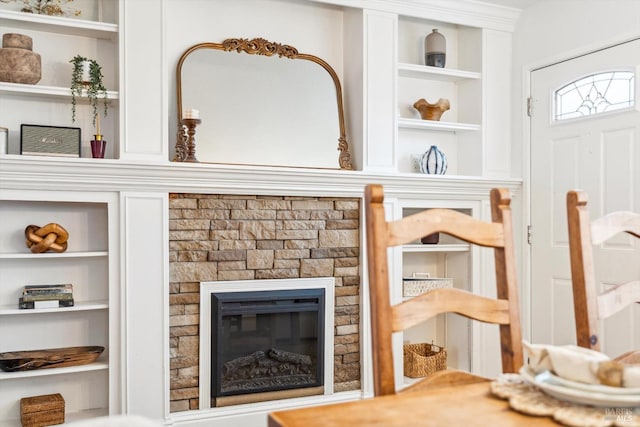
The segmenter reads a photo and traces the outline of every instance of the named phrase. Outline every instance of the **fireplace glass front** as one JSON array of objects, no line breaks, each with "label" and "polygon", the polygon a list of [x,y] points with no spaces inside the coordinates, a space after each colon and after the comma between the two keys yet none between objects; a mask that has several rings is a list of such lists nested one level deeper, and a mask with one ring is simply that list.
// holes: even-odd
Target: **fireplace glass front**
[{"label": "fireplace glass front", "polygon": [[323,386],[324,346],[324,289],[300,289],[292,290],[212,293],[211,298],[211,402],[212,406],[221,406],[287,397],[320,394]]}]

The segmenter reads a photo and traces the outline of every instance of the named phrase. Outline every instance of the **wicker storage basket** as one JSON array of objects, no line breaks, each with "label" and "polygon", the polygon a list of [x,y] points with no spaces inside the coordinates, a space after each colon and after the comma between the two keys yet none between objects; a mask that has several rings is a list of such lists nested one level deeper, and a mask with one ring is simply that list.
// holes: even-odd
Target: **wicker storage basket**
[{"label": "wicker storage basket", "polygon": [[403,297],[414,297],[433,290],[443,288],[449,288],[453,287],[453,279],[449,278],[430,278],[428,273],[413,273],[412,277],[404,278],[403,281]]},{"label": "wicker storage basket", "polygon": [[404,375],[413,378],[424,377],[441,370],[447,369],[447,353],[445,348],[433,344],[423,343],[406,344],[403,346],[404,362]]}]

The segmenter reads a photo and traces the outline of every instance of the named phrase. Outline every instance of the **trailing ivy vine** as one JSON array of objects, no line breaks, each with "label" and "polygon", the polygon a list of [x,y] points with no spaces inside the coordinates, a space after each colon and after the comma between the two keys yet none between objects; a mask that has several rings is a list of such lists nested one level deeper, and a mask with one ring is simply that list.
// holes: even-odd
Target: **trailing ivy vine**
[{"label": "trailing ivy vine", "polygon": [[[77,98],[82,97],[84,91],[86,91],[86,95],[93,109],[93,123],[95,127],[98,111],[99,97],[102,97],[103,111],[105,118],[107,115],[109,104],[106,87],[104,86],[101,66],[95,60],[86,58],[80,55],[77,55],[70,61],[73,65],[71,84],[72,121],[75,123]],[[89,62],[89,82],[83,81],[83,63]]]}]

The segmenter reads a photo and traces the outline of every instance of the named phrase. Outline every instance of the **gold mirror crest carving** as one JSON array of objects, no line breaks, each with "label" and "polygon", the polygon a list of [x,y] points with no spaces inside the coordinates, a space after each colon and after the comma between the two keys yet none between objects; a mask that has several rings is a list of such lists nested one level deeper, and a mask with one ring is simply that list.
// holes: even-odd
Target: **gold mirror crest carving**
[{"label": "gold mirror crest carving", "polygon": [[263,38],[245,39],[231,38],[233,39],[226,39],[222,44],[225,51],[232,51],[234,50],[239,53],[244,52],[250,54],[270,56],[277,55],[280,57],[284,57],[294,59],[298,54],[298,50],[291,46],[269,41]]}]

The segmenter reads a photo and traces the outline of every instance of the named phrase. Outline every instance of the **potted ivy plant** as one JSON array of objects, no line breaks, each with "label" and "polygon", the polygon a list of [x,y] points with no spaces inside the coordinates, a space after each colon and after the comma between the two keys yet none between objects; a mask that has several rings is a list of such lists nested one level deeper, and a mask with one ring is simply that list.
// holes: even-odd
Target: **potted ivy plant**
[{"label": "potted ivy plant", "polygon": [[84,57],[80,55],[77,55],[70,61],[73,66],[71,84],[72,121],[75,123],[77,98],[83,96],[83,90],[86,91],[86,95],[93,109],[93,124],[96,125],[96,120],[98,115],[99,97],[101,97],[102,101],[104,116],[106,117],[109,104],[106,87],[103,82],[103,78],[101,66],[95,60]]}]

